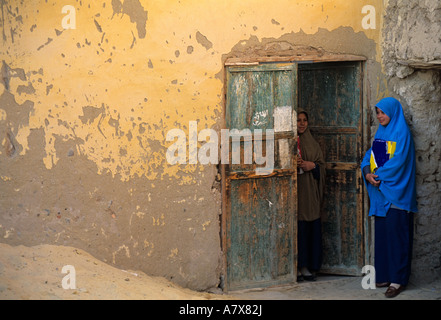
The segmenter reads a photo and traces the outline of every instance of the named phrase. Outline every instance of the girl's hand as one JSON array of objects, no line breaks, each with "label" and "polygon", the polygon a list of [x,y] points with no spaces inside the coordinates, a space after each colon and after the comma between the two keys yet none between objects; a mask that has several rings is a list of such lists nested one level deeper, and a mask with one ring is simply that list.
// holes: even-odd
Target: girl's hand
[{"label": "girl's hand", "polygon": [[372,185],[376,187],[378,187],[380,185],[381,181],[379,180],[375,180],[375,178],[379,178],[377,177],[379,176],[372,173],[368,173],[366,176],[366,180]]},{"label": "girl's hand", "polygon": [[297,155],[297,166],[300,168],[303,162],[302,158],[301,157]]},{"label": "girl's hand", "polygon": [[298,161],[298,167],[302,168],[305,171],[310,171],[314,169],[316,165],[315,164],[314,162],[308,161],[307,161],[300,159],[300,161]]}]

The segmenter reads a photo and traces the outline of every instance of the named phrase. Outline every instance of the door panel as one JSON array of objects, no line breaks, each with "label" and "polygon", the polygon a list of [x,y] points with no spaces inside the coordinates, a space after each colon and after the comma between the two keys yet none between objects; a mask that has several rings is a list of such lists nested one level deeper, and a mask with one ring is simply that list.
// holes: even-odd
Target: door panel
[{"label": "door panel", "polygon": [[230,249],[227,256],[228,264],[228,280],[230,289],[246,288],[278,284],[293,281],[292,267],[293,263],[293,248],[292,233],[287,230],[293,223],[293,215],[287,213],[294,210],[289,192],[294,189],[293,180],[289,176],[268,178],[235,180],[231,181]]},{"label": "door panel", "polygon": [[359,159],[361,159],[362,141],[362,64],[358,62],[341,62],[339,63],[320,63],[299,65],[299,107],[307,111],[309,115],[309,124],[313,135],[321,146],[326,162],[326,180],[324,202],[322,213],[323,241],[323,262],[322,271],[336,274],[359,275],[364,264],[364,231],[362,201],[361,173]]},{"label": "door panel", "polygon": [[[250,130],[252,136],[242,136],[240,144],[233,148],[233,142],[229,140],[227,144],[230,152],[229,164],[223,164],[223,200],[225,204],[222,223],[224,227],[223,246],[225,253],[226,280],[227,290],[260,287],[291,282],[296,280],[296,187],[296,165],[293,153],[296,127],[296,123],[291,120],[295,119],[296,101],[297,65],[292,63],[286,64],[266,64],[249,67],[227,67],[227,93],[225,119],[227,129]],[[274,162],[274,169],[263,175],[256,174],[256,169],[263,166],[256,163],[256,147],[260,143],[262,147],[262,155],[267,156],[272,150]],[[245,163],[243,155],[253,149],[253,163]],[[241,163],[231,163],[234,152],[241,155]],[[263,129],[262,139],[255,135],[257,129]],[[274,130],[274,134],[270,135],[267,130]]]}]

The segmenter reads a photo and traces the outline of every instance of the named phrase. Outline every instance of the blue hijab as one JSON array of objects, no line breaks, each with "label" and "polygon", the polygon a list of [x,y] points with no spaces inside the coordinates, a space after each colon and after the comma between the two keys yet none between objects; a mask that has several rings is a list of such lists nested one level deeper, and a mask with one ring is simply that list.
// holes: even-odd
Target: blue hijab
[{"label": "blue hijab", "polygon": [[[377,103],[376,107],[382,110],[390,119],[389,125],[384,126],[380,124],[375,136],[372,147],[368,150],[362,162],[362,169],[366,166],[370,166],[371,170],[375,168],[375,173],[381,182],[379,187],[375,187],[365,180],[370,200],[370,208],[369,215],[384,216],[392,205],[406,211],[417,212],[415,173],[415,151],[413,139],[403,113],[402,107],[399,101],[391,97],[383,99]],[[380,149],[383,144],[385,151],[381,157],[380,152],[373,152]]]}]

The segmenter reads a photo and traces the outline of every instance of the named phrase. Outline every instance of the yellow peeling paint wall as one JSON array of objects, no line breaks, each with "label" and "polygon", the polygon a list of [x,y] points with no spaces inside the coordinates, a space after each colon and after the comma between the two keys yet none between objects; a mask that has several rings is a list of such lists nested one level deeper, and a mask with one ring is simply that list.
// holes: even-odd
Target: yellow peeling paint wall
[{"label": "yellow peeling paint wall", "polygon": [[219,234],[220,194],[216,165],[189,164],[171,165],[166,161],[166,150],[173,142],[166,139],[167,132],[178,128],[188,134],[190,121],[197,121],[197,130],[222,127],[224,63],[226,57],[272,42],[309,45],[334,52],[365,55],[373,72],[367,76],[370,98],[374,100],[384,94],[384,85],[380,71],[381,18],[384,6],[382,0],[364,1],[287,0],[255,1],[184,0],[178,1],[114,0],[86,1],[64,0],[28,1],[0,0],[0,67],[0,193],[0,241],[17,244],[53,243],[81,247],[109,263],[166,277],[188,287],[204,289],[217,285],[221,272],[221,252]]}]

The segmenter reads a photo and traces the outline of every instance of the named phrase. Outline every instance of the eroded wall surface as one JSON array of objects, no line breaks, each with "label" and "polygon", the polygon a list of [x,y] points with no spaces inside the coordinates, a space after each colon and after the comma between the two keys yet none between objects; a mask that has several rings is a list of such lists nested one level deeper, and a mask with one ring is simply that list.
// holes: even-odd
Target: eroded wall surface
[{"label": "eroded wall surface", "polygon": [[432,62],[441,61],[440,23],[441,19],[441,3],[435,0],[425,1],[405,1],[389,0],[386,8],[383,32],[384,42],[384,55],[383,60],[391,92],[402,102],[406,118],[413,134],[416,150],[417,197],[419,213],[415,217],[415,231],[413,271],[411,280],[418,282],[429,282],[436,278],[441,276],[441,249],[440,245],[441,237],[441,148],[439,140],[441,133],[441,70],[432,68],[424,69],[409,67],[407,63],[415,61],[428,64]]},{"label": "eroded wall surface", "polygon": [[218,130],[223,126],[222,114],[224,90],[224,62],[227,57],[257,53],[256,49],[301,45],[317,47],[331,52],[363,55],[367,57],[367,95],[371,101],[388,94],[380,66],[380,39],[382,1],[286,1],[210,1],[189,0],[175,1],[107,0],[98,1],[52,0],[39,1],[1,0],[0,95],[0,236],[3,243],[30,245],[48,243],[80,247],[99,258],[120,267],[141,270],[153,275],[163,276],[189,288],[204,289],[217,286],[222,272],[220,237],[221,196],[216,165],[188,164],[171,165],[166,160],[166,151],[172,142],[166,140],[167,131],[178,128],[188,133],[190,121],[197,121],[198,131],[209,127]]}]

